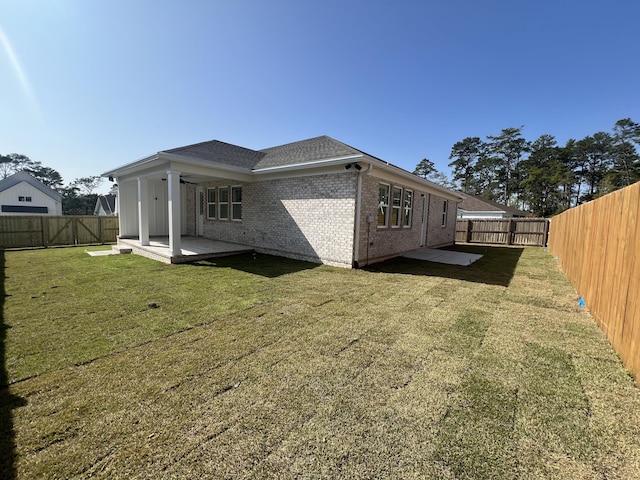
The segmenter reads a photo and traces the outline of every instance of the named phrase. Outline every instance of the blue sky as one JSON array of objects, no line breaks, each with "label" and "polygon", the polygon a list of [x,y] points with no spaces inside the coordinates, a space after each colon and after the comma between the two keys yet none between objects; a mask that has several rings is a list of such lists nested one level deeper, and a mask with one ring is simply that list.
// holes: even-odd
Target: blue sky
[{"label": "blue sky", "polygon": [[78,177],[95,175],[163,149],[214,139],[258,149],[326,134],[410,171],[425,156],[448,175],[451,145],[466,137],[498,134],[502,128],[523,126],[527,140],[549,132],[561,143],[611,129],[617,120],[628,117],[640,122],[640,2],[634,0],[453,0],[429,1],[321,0],[0,0],[0,154],[21,153],[61,172],[66,184]]}]

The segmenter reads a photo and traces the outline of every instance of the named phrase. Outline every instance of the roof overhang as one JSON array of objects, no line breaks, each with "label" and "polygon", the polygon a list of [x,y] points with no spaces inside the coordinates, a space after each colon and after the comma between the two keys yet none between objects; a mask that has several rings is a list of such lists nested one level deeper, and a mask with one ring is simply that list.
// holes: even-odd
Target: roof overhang
[{"label": "roof overhang", "polygon": [[414,174],[381,160],[375,159],[370,160],[376,170],[384,172],[384,176],[390,180],[402,183],[417,190],[436,195],[449,200],[459,203],[463,201],[463,198],[452,191],[430,181],[422,178]]},{"label": "roof overhang", "polygon": [[179,171],[183,179],[196,183],[216,179],[226,179],[247,182],[299,175],[312,175],[326,173],[346,172],[349,164],[363,164],[358,171],[369,174],[375,173],[378,177],[393,182],[401,183],[413,189],[433,194],[457,203],[464,199],[454,192],[389,163],[363,153],[359,153],[294,164],[251,169],[234,166],[188,156],[165,152],[159,152],[152,155],[103,173],[102,177],[112,177],[124,182],[142,177],[153,178],[161,178],[166,175],[167,170]]},{"label": "roof overhang", "polygon": [[161,177],[166,175],[167,170],[179,171],[183,178],[188,177],[194,180],[204,181],[216,178],[232,179],[239,181],[252,181],[251,169],[243,168],[181,155],[163,152],[152,155],[131,163],[103,173],[103,177],[117,178],[120,182],[135,179],[139,177]]}]

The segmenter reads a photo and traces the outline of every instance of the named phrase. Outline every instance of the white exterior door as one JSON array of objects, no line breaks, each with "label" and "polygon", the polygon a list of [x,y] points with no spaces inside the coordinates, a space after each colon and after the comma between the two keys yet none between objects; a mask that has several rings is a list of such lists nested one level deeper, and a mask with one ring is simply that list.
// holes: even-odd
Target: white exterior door
[{"label": "white exterior door", "polygon": [[197,204],[196,208],[197,212],[196,229],[196,236],[203,236],[204,232],[204,220],[205,198],[204,190],[201,186],[197,188],[196,197]]},{"label": "white exterior door", "polygon": [[430,194],[422,194],[422,199],[423,203],[421,231],[421,248],[427,245],[428,226],[429,214],[429,204]]}]

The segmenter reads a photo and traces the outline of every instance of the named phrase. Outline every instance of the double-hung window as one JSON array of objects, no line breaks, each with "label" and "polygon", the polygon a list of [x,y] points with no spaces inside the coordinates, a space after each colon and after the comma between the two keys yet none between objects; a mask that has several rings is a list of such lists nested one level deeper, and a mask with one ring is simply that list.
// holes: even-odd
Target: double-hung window
[{"label": "double-hung window", "polygon": [[447,225],[448,207],[448,201],[444,199],[443,204],[442,217],[442,221],[441,226],[444,227]]},{"label": "double-hung window", "polygon": [[389,201],[390,185],[380,183],[379,186],[379,199],[377,219],[377,223],[378,227],[385,227],[388,225],[389,211]]},{"label": "double-hung window", "polygon": [[229,216],[229,187],[220,187],[218,191],[218,201],[219,213],[218,218],[221,220],[228,220]]},{"label": "double-hung window", "polygon": [[402,188],[398,187],[393,187],[392,192],[392,200],[391,223],[391,227],[400,227],[402,219],[401,213],[402,203]]},{"label": "double-hung window", "polygon": [[232,220],[238,221],[242,219],[242,186],[231,186],[231,210]]},{"label": "double-hung window", "polygon": [[217,206],[216,197],[216,188],[207,188],[207,218],[212,219],[216,219],[216,204]]},{"label": "double-hung window", "polygon": [[409,190],[405,190],[404,198],[403,213],[403,227],[411,227],[412,221],[413,192],[413,191]]}]

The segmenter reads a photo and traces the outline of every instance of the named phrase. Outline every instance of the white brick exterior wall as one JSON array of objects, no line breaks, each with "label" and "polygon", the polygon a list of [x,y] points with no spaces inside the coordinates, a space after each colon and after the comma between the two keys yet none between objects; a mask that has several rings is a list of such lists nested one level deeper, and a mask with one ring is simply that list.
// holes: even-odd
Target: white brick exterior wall
[{"label": "white brick exterior wall", "polygon": [[[332,174],[275,179],[242,184],[229,181],[217,181],[200,184],[207,198],[207,189],[242,185],[242,221],[204,219],[204,237],[253,247],[258,252],[350,268],[353,263],[357,176],[356,171]],[[453,244],[455,236],[456,204],[452,199],[448,203],[447,226],[441,227],[443,198],[413,188],[413,206],[411,227],[377,227],[378,187],[381,182],[406,189],[406,185],[391,182],[371,175],[363,175],[362,182],[359,244],[357,264],[361,266],[387,259],[423,247],[423,206],[428,199],[428,218],[426,246],[437,247]],[[196,221],[196,187],[188,186],[186,197],[186,233],[194,236]],[[374,221],[368,223],[368,217]]]},{"label": "white brick exterior wall", "polygon": [[454,244],[455,240],[456,216],[457,206],[456,202],[449,200],[447,206],[447,213],[446,226],[442,226],[443,198],[431,194],[429,205],[429,218],[427,227],[426,242],[426,247],[440,247]]},{"label": "white brick exterior wall", "polygon": [[[351,268],[353,251],[356,177],[352,172],[345,173],[297,177],[242,184],[242,221],[204,219],[204,237],[229,242],[252,246],[259,252],[279,255],[291,258]],[[187,200],[187,215],[191,226],[195,224],[195,202]],[[226,181],[203,183],[204,189],[213,187],[241,185]],[[196,198],[191,190],[187,197]]]},{"label": "white brick exterior wall", "polygon": [[[358,258],[358,265],[362,266],[387,259],[409,251],[415,250],[423,246],[422,231],[424,197],[429,200],[426,240],[426,247],[437,247],[454,244],[455,228],[456,202],[449,200],[448,205],[448,218],[446,227],[441,226],[442,211],[444,199],[414,188],[409,188],[413,193],[413,202],[412,223],[410,227],[378,227],[377,222],[380,183],[402,188],[404,192],[407,187],[401,183],[393,182],[373,176],[364,175],[362,186],[362,207],[360,221],[360,232]],[[373,222],[368,223],[368,216]]]}]

